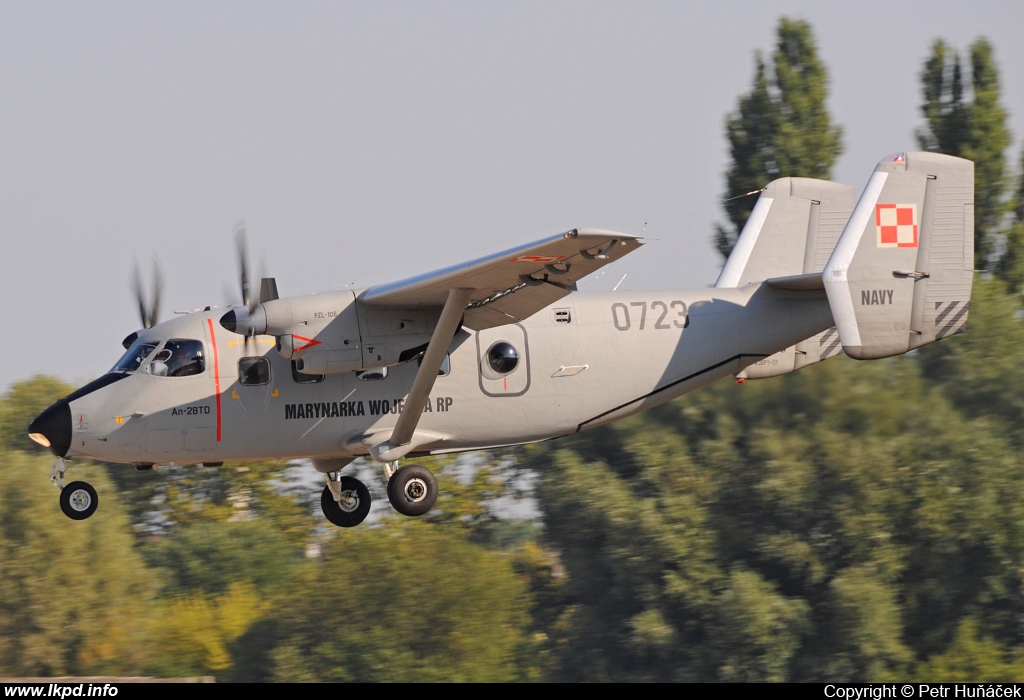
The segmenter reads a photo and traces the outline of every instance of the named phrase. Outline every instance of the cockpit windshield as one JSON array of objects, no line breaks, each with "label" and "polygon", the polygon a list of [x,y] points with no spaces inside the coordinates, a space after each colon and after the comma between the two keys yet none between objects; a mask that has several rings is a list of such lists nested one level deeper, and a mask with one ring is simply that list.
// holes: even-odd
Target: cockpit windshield
[{"label": "cockpit windshield", "polygon": [[200,341],[188,339],[171,339],[166,342],[152,359],[147,371],[154,376],[171,377],[182,377],[200,374],[205,370],[205,362],[203,345]]},{"label": "cockpit windshield", "polygon": [[147,357],[158,345],[154,342],[145,342],[137,339],[117,363],[110,371],[115,373],[134,372],[140,368]]}]

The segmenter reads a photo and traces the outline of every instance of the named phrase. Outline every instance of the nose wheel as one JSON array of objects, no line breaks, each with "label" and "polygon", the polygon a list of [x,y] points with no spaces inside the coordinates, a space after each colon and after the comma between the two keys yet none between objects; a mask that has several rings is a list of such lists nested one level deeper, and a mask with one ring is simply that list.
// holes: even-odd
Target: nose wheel
[{"label": "nose wheel", "polygon": [[89,518],[96,510],[98,506],[98,498],[96,490],[89,484],[83,481],[76,481],[65,485],[64,480],[66,469],[66,463],[64,458],[58,458],[51,472],[50,480],[60,491],[59,501],[62,512],[68,517],[74,520],[83,520]]},{"label": "nose wheel", "polygon": [[87,482],[77,481],[66,485],[61,491],[60,498],[60,505],[63,512],[66,516],[74,520],[83,520],[90,517],[96,511],[98,504],[98,498],[96,490]]},{"label": "nose wheel", "polygon": [[438,494],[438,485],[435,476],[427,469],[419,465],[410,465],[399,468],[388,481],[387,490],[388,498],[394,508],[400,513],[407,516],[419,516],[428,512],[436,502]]}]

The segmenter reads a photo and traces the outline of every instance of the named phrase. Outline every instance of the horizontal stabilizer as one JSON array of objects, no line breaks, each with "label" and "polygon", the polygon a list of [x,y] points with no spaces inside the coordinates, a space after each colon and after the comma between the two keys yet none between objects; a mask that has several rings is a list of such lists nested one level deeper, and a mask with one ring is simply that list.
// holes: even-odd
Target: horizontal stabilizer
[{"label": "horizontal stabilizer", "polygon": [[806,274],[772,278],[765,280],[765,284],[772,287],[793,291],[803,291],[824,290],[824,281],[820,272]]}]

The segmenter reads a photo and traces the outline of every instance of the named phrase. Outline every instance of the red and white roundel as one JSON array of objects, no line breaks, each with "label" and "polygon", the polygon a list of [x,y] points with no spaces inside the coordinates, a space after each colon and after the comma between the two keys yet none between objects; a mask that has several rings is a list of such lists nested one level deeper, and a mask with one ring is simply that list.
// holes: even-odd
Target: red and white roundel
[{"label": "red and white roundel", "polygon": [[893,204],[876,204],[876,213],[877,244],[879,248],[917,248],[919,240],[918,231],[918,222],[916,204]]}]

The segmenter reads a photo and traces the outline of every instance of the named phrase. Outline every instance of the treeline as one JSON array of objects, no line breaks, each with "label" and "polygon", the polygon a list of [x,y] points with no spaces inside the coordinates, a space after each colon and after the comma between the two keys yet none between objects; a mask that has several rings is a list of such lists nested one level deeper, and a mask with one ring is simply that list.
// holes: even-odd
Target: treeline
[{"label": "treeline", "polygon": [[[551,567],[535,543],[498,547],[487,532],[492,519],[482,505],[501,487],[487,483],[494,471],[485,467],[468,483],[447,475],[444,464],[436,463],[449,497],[428,522],[389,516],[377,526],[338,531],[315,512],[319,485],[288,488],[289,465],[269,463],[238,464],[218,469],[178,468],[138,474],[125,465],[73,464],[73,477],[91,481],[100,493],[101,507],[90,520],[71,522],[57,508],[57,491],[46,482],[52,457],[4,449],[0,492],[0,676],[131,675],[170,677],[214,676],[221,681],[503,681],[545,678],[542,637],[532,629],[533,588],[543,589]],[[20,412],[10,395],[4,402],[5,418]],[[36,379],[15,387],[13,394],[49,381]],[[375,495],[386,504],[380,487]]]},{"label": "treeline", "polygon": [[1017,385],[1024,377],[1013,352],[1024,340],[1017,303],[991,281],[977,284],[969,333],[948,343],[956,349],[862,364],[843,357],[786,377],[738,385],[720,384],[594,434],[577,436],[536,455],[547,540],[567,571],[564,595],[568,647],[574,652],[558,670],[560,679],[791,681],[1004,681],[1024,679],[1024,468],[1019,457],[1023,435]]},{"label": "treeline", "polygon": [[[420,520],[390,515],[379,478],[362,469],[380,507],[363,527],[343,531],[325,524],[317,506],[320,484],[298,478],[294,464],[254,463],[136,473],[127,466],[75,463],[73,474],[97,485],[102,506],[90,520],[72,523],[59,512],[56,490],[45,483],[53,460],[23,436],[30,418],[71,388],[42,376],[15,385],[0,401],[0,514],[0,675],[215,675],[219,681],[603,681],[886,681],[1024,681],[1024,421],[1021,284],[1024,267],[1024,195],[1004,156],[1008,140],[992,48],[979,39],[963,63],[952,48],[938,41],[924,65],[921,146],[978,159],[978,265],[994,271],[976,278],[968,332],[901,358],[863,364],[841,357],[783,377],[738,385],[721,383],[627,420],[559,441],[481,456],[471,463],[451,459],[428,462],[442,479],[442,496],[435,510]],[[754,87],[726,123],[735,162],[727,177],[730,197],[786,175],[827,177],[841,146],[841,131],[824,109],[828,82],[807,23],[782,20],[772,60],[757,59]],[[715,239],[726,254],[746,217],[733,199]],[[515,520],[501,504],[525,489],[540,514]]]}]

